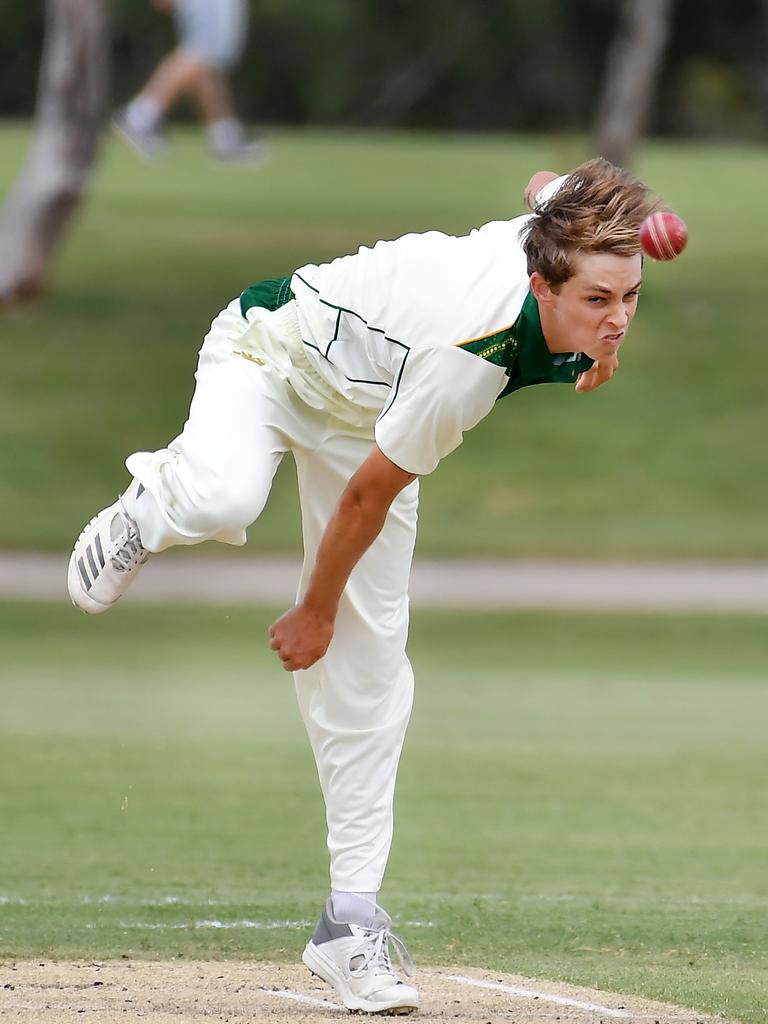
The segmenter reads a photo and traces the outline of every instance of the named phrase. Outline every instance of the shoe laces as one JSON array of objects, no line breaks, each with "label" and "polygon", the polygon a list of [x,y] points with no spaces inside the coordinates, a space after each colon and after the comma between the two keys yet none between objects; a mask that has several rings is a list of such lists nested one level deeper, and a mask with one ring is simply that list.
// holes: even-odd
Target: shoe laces
[{"label": "shoe laces", "polygon": [[[372,927],[363,927],[364,937],[359,947],[350,958],[350,973],[355,977],[360,977],[370,970],[377,974],[395,975],[389,949],[390,942],[396,953],[400,967],[409,978],[416,974],[415,964],[403,940],[390,931],[389,924]],[[362,957],[362,961],[354,969],[351,964]]]},{"label": "shoe laces", "polygon": [[121,540],[120,545],[110,556],[110,561],[114,569],[118,572],[130,572],[146,561],[147,554],[141,542],[138,528],[126,511],[121,499],[120,501],[121,509],[118,513],[121,517],[124,528],[124,535]]}]

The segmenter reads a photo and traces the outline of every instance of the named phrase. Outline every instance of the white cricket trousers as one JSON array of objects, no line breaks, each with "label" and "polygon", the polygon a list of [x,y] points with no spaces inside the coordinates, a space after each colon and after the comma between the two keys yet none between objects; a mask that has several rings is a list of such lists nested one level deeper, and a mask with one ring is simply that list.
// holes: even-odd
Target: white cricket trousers
[{"label": "white cricket trousers", "polygon": [[[299,594],[306,588],[324,528],[347,482],[371,451],[371,433],[345,424],[335,414],[307,405],[284,378],[274,356],[282,327],[296,337],[289,310],[257,311],[257,321],[264,322],[263,353],[259,323],[248,326],[233,303],[215,319],[201,349],[189,417],[180,436],[159,452],[133,454],[125,463],[148,492],[137,499],[135,516],[145,547],[151,551],[213,539],[235,544],[245,543],[247,529],[264,508],[279,461],[290,449],[297,467],[305,556]],[[381,886],[391,843],[396,772],[413,701],[413,673],[405,651],[408,627],[408,583],[416,533],[418,481],[406,487],[394,501],[380,534],[353,571],[341,601],[334,636],[326,656],[310,669],[294,673],[298,702],[313,750],[326,807],[332,888],[343,891],[376,892]]]}]

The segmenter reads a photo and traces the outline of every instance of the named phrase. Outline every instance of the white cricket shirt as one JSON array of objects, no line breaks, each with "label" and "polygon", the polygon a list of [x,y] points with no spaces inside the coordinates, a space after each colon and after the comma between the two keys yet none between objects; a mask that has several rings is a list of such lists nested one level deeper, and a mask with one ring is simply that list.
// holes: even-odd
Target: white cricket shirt
[{"label": "white cricket shirt", "polygon": [[[550,354],[542,333],[537,304],[531,293],[520,233],[531,215],[491,222],[459,238],[435,231],[380,242],[322,265],[309,264],[298,269],[290,279],[277,279],[252,286],[240,296],[243,317],[256,305],[275,310],[294,298],[301,342],[312,371],[349,402],[375,417],[374,436],[383,453],[402,469],[420,475],[432,472],[440,460],[460,445],[464,433],[487,415],[498,398],[530,384],[559,381],[572,383],[592,362],[580,353]],[[538,194],[537,202],[549,200],[566,178],[556,179]]]},{"label": "white cricket shirt", "polygon": [[382,241],[324,265],[309,264],[297,270],[291,278],[304,343],[319,373],[355,403],[381,411],[375,426],[375,440],[385,455],[404,470],[422,475],[431,472],[440,460],[461,443],[462,435],[488,413],[509,381],[505,368],[460,347],[512,329],[528,294],[528,274],[518,234],[528,217],[492,222],[459,238],[435,231],[405,235],[395,241]]}]

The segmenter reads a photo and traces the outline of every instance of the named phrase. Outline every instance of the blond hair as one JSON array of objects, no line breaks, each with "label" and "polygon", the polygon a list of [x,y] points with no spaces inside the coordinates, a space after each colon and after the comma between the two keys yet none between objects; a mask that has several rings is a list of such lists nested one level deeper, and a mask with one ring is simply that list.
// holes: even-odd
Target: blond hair
[{"label": "blond hair", "polygon": [[558,288],[574,274],[574,257],[580,254],[607,253],[630,257],[640,252],[639,230],[644,218],[661,206],[660,201],[641,180],[602,158],[595,158],[582,164],[573,171],[552,198],[536,206],[533,214],[521,231],[521,240],[527,259],[528,273],[539,272],[551,287]]}]

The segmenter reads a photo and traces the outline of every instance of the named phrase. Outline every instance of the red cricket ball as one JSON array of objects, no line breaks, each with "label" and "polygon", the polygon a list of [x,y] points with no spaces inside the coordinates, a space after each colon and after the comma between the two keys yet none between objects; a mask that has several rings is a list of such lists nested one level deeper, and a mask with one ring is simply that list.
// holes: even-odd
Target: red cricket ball
[{"label": "red cricket ball", "polygon": [[640,241],[643,251],[654,260],[667,261],[674,259],[682,252],[686,245],[688,238],[688,233],[686,224],[680,217],[669,211],[660,211],[652,214],[645,218],[640,229]]}]

